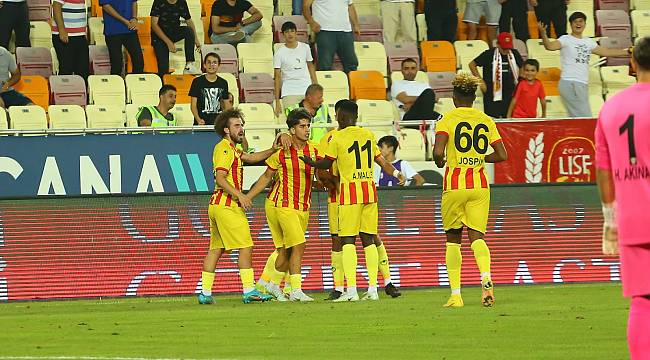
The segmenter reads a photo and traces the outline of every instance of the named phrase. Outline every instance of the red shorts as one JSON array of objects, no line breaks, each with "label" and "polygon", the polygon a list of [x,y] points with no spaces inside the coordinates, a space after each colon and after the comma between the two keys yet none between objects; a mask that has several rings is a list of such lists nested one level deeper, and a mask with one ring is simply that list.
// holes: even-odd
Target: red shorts
[{"label": "red shorts", "polygon": [[629,297],[650,295],[650,244],[628,246],[622,245],[619,246],[621,266],[621,276],[624,296]]}]

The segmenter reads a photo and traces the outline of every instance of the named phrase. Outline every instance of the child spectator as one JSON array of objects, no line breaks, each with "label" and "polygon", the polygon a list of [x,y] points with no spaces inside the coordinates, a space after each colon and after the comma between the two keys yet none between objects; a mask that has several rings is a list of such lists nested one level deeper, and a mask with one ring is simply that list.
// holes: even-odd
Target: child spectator
[{"label": "child spectator", "polygon": [[534,59],[529,59],[524,62],[524,68],[523,73],[524,81],[520,81],[514,95],[509,107],[507,117],[510,118],[537,118],[537,101],[540,99],[542,111],[541,117],[546,118],[546,103],[543,85],[536,77],[539,70],[539,62]]}]

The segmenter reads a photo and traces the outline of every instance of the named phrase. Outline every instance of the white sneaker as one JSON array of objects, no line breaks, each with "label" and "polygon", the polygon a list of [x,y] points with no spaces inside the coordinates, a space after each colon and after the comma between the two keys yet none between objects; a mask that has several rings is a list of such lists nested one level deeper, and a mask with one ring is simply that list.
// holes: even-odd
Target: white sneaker
[{"label": "white sneaker", "polygon": [[345,292],[337,299],[331,301],[336,302],[352,302],[359,301],[359,297],[358,294],[350,295],[346,293],[348,292]]},{"label": "white sneaker", "polygon": [[229,43],[237,43],[245,39],[246,35],[247,34],[243,31],[241,30],[237,30],[232,32],[226,33],[226,41]]},{"label": "white sneaker", "polygon": [[377,292],[376,291],[374,292],[366,292],[361,299],[363,301],[369,301],[367,300],[375,301],[379,300],[379,297]]},{"label": "white sneaker", "polygon": [[276,300],[280,302],[284,302],[289,301],[282,291],[278,285],[272,283],[268,283],[265,287],[268,293],[272,295],[276,298]]},{"label": "white sneaker", "polygon": [[197,68],[194,64],[186,64],[186,65],[183,72],[184,74],[188,74],[197,75],[202,74],[201,70]]},{"label": "white sneaker", "polygon": [[314,299],[305,294],[301,289],[294,289],[296,290],[292,290],[289,300],[292,301],[309,302],[314,301]]}]

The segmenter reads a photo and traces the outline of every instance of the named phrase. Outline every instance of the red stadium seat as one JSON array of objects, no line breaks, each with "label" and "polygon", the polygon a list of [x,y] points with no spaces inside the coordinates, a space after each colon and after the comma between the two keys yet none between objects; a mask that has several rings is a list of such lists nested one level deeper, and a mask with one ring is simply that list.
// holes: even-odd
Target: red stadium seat
[{"label": "red stadium seat", "polygon": [[515,49],[519,52],[522,57],[524,61],[529,58],[528,57],[528,52],[526,44],[524,41],[515,38],[513,41],[513,45]]},{"label": "red stadium seat", "polygon": [[[607,48],[618,49],[623,49],[632,46],[632,41],[628,38],[614,38],[604,37],[599,40],[600,45]],[[630,56],[616,57],[607,57],[607,66],[613,66],[630,65]]]},{"label": "red stadium seat", "polygon": [[273,16],[273,24],[274,38],[275,42],[279,42],[284,43],[285,41],[281,29],[283,24],[288,21],[291,21],[295,23],[297,28],[297,41],[308,43],[309,38],[308,35],[308,24],[305,18],[301,15],[293,15],[291,16]]},{"label": "red stadium seat", "polygon": [[47,0],[29,0],[27,2],[29,14],[29,21],[49,21],[51,16],[51,1]]},{"label": "red stadium seat", "polygon": [[407,58],[411,58],[415,60],[420,68],[420,60],[418,51],[416,43],[388,43],[384,44],[388,60],[390,72],[395,71],[401,70],[401,64],[403,60]]},{"label": "red stadium seat", "polygon": [[[355,36],[355,41],[372,42],[378,42],[383,43],[383,25],[381,20],[378,16],[374,15],[359,15],[358,18],[360,29],[360,36]],[[415,21],[414,19],[411,21]]]},{"label": "red stadium seat", "polygon": [[243,97],[244,98],[243,102],[252,103],[267,103],[272,105],[275,98],[274,95],[274,81],[270,74],[264,73],[240,73],[240,81]]},{"label": "red stadium seat", "polygon": [[451,72],[429,72],[427,74],[429,79],[429,83],[431,87],[434,91],[436,99],[443,98],[453,98],[453,89],[452,82],[455,77],[455,73]]},{"label": "red stadium seat", "polygon": [[51,91],[51,103],[58,105],[76,105],[85,106],[87,103],[87,97],[85,81],[80,75],[54,75],[49,78],[49,82]]},{"label": "red stadium seat", "polygon": [[18,47],[16,50],[16,61],[22,75],[39,75],[48,78],[52,75],[53,64],[52,63],[52,55],[49,49],[42,47]]},{"label": "red stadium seat", "polygon": [[239,76],[239,68],[237,52],[234,46],[229,44],[210,44],[206,45],[202,45],[201,48],[202,61],[208,53],[213,52],[217,53],[221,59],[221,63],[219,67],[219,72],[225,72],[230,73],[237,77]]},{"label": "red stadium seat", "polygon": [[90,73],[96,75],[106,75],[110,74],[111,67],[109,58],[108,49],[106,45],[89,45]]},{"label": "red stadium seat", "polygon": [[631,24],[629,16],[627,12],[620,10],[596,10],[596,16],[597,32],[599,36],[606,37],[627,38],[631,38]]},{"label": "red stadium seat", "polygon": [[596,0],[597,9],[604,10],[621,10],[629,13],[630,8],[630,4],[629,0]]}]

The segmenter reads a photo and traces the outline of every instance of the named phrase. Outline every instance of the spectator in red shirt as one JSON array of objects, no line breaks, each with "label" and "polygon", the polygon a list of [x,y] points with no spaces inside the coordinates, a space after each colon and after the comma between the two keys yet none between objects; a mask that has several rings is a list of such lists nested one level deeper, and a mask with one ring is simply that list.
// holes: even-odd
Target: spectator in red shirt
[{"label": "spectator in red shirt", "polygon": [[523,76],[525,80],[519,82],[513,98],[508,109],[507,118],[537,118],[537,101],[540,99],[542,111],[541,117],[546,118],[546,105],[544,88],[542,82],[536,78],[539,68],[539,62],[534,59],[529,59],[524,62]]}]

